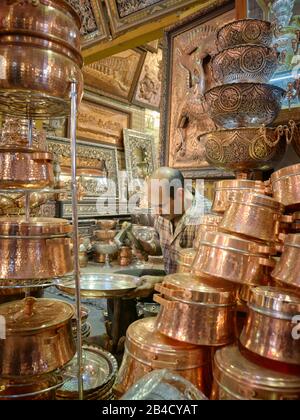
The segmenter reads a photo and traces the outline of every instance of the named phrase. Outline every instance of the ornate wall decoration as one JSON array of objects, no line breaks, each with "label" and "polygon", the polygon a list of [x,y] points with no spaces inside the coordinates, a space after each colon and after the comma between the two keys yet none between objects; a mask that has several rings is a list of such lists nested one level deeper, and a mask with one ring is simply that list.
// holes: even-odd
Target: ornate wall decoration
[{"label": "ornate wall decoration", "polygon": [[216,32],[219,27],[235,18],[234,1],[216,1],[205,10],[181,22],[166,32],[164,43],[163,97],[162,112],[161,147],[161,164],[181,169],[188,177],[221,177],[226,175],[212,168],[205,159],[205,145],[199,140],[199,136],[206,132],[214,130],[216,126],[209,116],[204,96],[205,91],[216,85],[212,77],[211,64],[211,57],[217,52],[216,39]]},{"label": "ornate wall decoration", "polygon": [[87,89],[106,96],[115,97],[130,102],[132,99],[137,80],[138,80],[145,57],[145,53],[138,50],[127,50],[84,67],[83,72],[85,85]]},{"label": "ornate wall decoration", "polygon": [[108,11],[113,36],[117,36],[121,33],[125,32],[130,29],[132,29],[176,11],[183,9],[188,6],[195,4],[199,1],[193,0],[105,0],[106,7]]},{"label": "ornate wall decoration", "polygon": [[83,46],[86,47],[96,42],[102,41],[107,39],[110,34],[105,19],[103,8],[101,1],[95,0],[67,0],[69,4],[71,4],[78,13],[82,21],[82,25],[81,32],[83,39]]},{"label": "ornate wall decoration", "polygon": [[160,48],[157,53],[148,52],[146,58],[138,83],[134,101],[137,105],[158,110],[160,106],[161,99],[162,81],[162,74],[163,54]]},{"label": "ornate wall decoration", "polygon": [[119,148],[123,148],[123,130],[131,127],[131,114],[121,110],[94,102],[82,101],[81,105],[80,105],[78,114],[77,133],[78,138],[82,139],[91,140],[95,142],[103,144],[104,143],[115,146]]},{"label": "ornate wall decoration", "polygon": [[144,180],[153,173],[156,168],[156,162],[154,138],[150,135],[132,130],[124,130],[124,140],[125,152],[126,166],[128,177],[128,184],[129,192],[132,193],[136,192],[136,187],[138,187],[136,180]]}]

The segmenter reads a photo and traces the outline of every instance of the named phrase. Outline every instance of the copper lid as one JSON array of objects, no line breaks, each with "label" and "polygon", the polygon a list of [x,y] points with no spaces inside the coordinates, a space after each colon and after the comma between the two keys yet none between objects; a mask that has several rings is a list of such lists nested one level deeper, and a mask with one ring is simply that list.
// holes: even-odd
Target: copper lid
[{"label": "copper lid", "polygon": [[126,338],[126,348],[130,355],[142,363],[149,365],[154,368],[174,368],[182,370],[196,368],[208,363],[210,359],[210,354],[209,349],[176,341],[161,334],[156,329],[156,318],[147,318],[135,322],[128,327]]},{"label": "copper lid", "polygon": [[300,393],[300,376],[289,375],[266,369],[247,360],[240,352],[237,346],[228,346],[216,352],[215,361],[215,378],[218,383],[227,388],[230,392],[239,394],[241,400],[243,399],[241,394],[242,392],[244,397],[251,397],[255,399],[256,390],[266,390],[270,391],[278,389],[287,390],[291,391],[296,390]]},{"label": "copper lid", "polygon": [[191,266],[193,263],[196,255],[196,251],[193,249],[184,249],[179,252],[179,264]]},{"label": "copper lid", "polygon": [[[194,275],[181,273],[166,276],[162,285],[163,289],[162,294],[168,297],[190,302],[216,306],[225,305],[236,305],[236,288],[234,284],[221,280],[200,278]],[[158,285],[158,291],[160,288]]]},{"label": "copper lid", "polygon": [[223,216],[211,214],[207,214],[202,217],[200,223],[199,223],[200,225],[211,226],[218,226],[221,222],[223,220]]},{"label": "copper lid", "polygon": [[205,232],[199,244],[209,246],[240,253],[256,255],[261,254],[269,254],[271,250],[270,246],[265,246],[257,243],[253,241],[244,239],[237,236],[232,235],[220,232]]},{"label": "copper lid", "polygon": [[61,219],[55,218],[30,218],[28,222],[25,217],[15,216],[9,217],[0,217],[0,235],[13,236],[23,236],[56,235],[63,235],[71,233],[73,229],[68,220]]},{"label": "copper lid", "polygon": [[285,208],[282,204],[270,197],[266,195],[258,194],[251,192],[244,192],[242,193],[241,193],[236,197],[231,200],[232,202],[236,203],[240,203],[248,205],[252,205],[256,206],[265,207],[272,209],[273,211],[283,213],[285,209]]},{"label": "copper lid", "polygon": [[281,169],[275,172],[271,175],[271,182],[274,183],[278,181],[282,178],[287,177],[298,175],[300,176],[300,164],[296,164],[296,165],[289,166]]},{"label": "copper lid", "polygon": [[222,190],[226,189],[231,190],[242,190],[246,189],[247,190],[251,189],[256,190],[265,190],[265,186],[263,182],[262,181],[258,181],[246,180],[241,179],[239,180],[225,180],[216,182],[216,189],[218,190]]},{"label": "copper lid", "polygon": [[71,304],[61,301],[50,299],[37,299],[30,297],[23,300],[0,305],[0,316],[5,317],[6,327],[6,334],[11,335],[22,333],[39,332],[39,331],[59,326],[71,320],[74,315],[74,310]]},{"label": "copper lid", "polygon": [[252,289],[252,292],[249,305],[253,310],[268,314],[277,318],[285,318],[285,317],[289,319],[296,315],[300,314],[300,297],[298,296],[290,290],[286,289],[282,289],[271,287],[257,287]]}]

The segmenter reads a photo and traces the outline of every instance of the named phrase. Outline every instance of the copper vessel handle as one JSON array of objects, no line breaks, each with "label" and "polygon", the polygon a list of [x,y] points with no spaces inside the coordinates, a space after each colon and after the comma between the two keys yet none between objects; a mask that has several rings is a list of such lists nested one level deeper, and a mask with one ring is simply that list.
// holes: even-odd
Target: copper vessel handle
[{"label": "copper vessel handle", "polygon": [[272,251],[271,247],[266,245],[255,245],[257,244],[253,245],[253,247],[252,251],[262,254],[270,254]]},{"label": "copper vessel handle", "polygon": [[153,298],[154,302],[155,302],[161,305],[162,306],[166,307],[167,309],[171,309],[171,307],[173,307],[176,302],[172,301],[168,301],[161,296],[159,295],[154,295]]},{"label": "copper vessel handle", "polygon": [[294,222],[294,216],[292,215],[282,215],[280,219],[280,222],[290,224]]},{"label": "copper vessel handle", "polygon": [[276,265],[276,261],[273,259],[263,258],[259,258],[259,264],[265,266],[272,268],[275,268]]},{"label": "copper vessel handle", "polygon": [[155,290],[162,294],[167,295],[173,297],[179,297],[184,293],[184,289],[180,289],[174,290],[168,287],[166,287],[160,284],[156,284],[155,286]]},{"label": "copper vessel handle", "polygon": [[32,297],[29,297],[25,298],[25,307],[24,312],[26,316],[32,316],[33,314],[33,310],[34,306],[37,301],[37,299]]}]

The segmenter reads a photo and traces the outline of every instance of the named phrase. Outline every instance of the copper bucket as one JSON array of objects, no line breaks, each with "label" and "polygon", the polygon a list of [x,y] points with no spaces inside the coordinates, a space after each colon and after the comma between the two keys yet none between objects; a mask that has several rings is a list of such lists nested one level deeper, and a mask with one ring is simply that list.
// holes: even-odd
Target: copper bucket
[{"label": "copper bucket", "polygon": [[155,295],[154,300],[161,305],[161,310],[158,316],[156,325],[158,330],[163,334],[178,341],[204,346],[221,346],[232,343],[235,338],[236,289],[233,284],[219,280],[198,278],[189,274],[176,274],[165,277],[163,284],[157,284],[155,288],[161,295]]},{"label": "copper bucket", "polygon": [[134,323],[128,328],[127,332],[124,358],[117,377],[114,388],[116,397],[119,398],[130,389],[129,388],[148,373],[154,370],[161,369],[168,369],[180,375],[188,380],[207,396],[209,396],[211,388],[211,357],[210,348],[200,347],[175,341],[157,332],[155,326],[156,318],[146,318]]},{"label": "copper bucket", "polygon": [[239,237],[223,233],[213,232],[207,232],[204,236],[197,253],[194,263],[192,273],[196,275],[221,279],[244,285],[261,285],[268,284],[271,270],[275,267],[275,260],[270,257],[271,248],[262,244],[261,245],[253,241],[243,239]]},{"label": "copper bucket", "polygon": [[212,400],[300,400],[300,376],[278,373],[268,369],[263,368],[249,361],[242,355],[237,346],[229,346],[217,352],[215,358],[214,381],[212,396]]},{"label": "copper bucket", "polygon": [[258,287],[252,289],[251,299],[250,297],[248,320],[240,338],[240,342],[244,348],[255,355],[257,355],[264,359],[267,366],[280,368],[280,365],[268,363],[269,360],[286,365],[292,365],[289,367],[285,365],[286,369],[298,369],[298,374],[300,371],[300,343],[294,338],[292,333],[295,326],[293,322],[293,318],[300,315],[300,297],[293,294],[288,290],[269,287]]},{"label": "copper bucket", "polygon": [[278,281],[288,286],[299,288],[300,292],[300,237],[299,233],[294,235],[287,235],[285,240],[284,245],[283,253],[272,274],[275,281]]}]

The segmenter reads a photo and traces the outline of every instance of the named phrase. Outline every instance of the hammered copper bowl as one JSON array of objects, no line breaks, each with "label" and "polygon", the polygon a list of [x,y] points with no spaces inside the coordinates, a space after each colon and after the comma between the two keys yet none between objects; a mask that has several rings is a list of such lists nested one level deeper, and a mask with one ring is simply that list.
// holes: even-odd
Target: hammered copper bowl
[{"label": "hammered copper bowl", "polygon": [[215,124],[223,128],[231,129],[243,127],[255,127],[261,125],[270,125],[277,117],[281,109],[281,106],[285,91],[279,87],[260,83],[235,83],[215,87],[205,93],[205,99],[207,103],[209,114]]},{"label": "hammered copper bowl", "polygon": [[[288,290],[269,287],[259,287],[253,288],[249,304],[249,310],[247,322],[239,341],[246,350],[264,359],[280,363],[288,365],[292,365],[300,371],[300,348],[298,340],[294,338],[292,332],[295,327],[294,318],[300,314],[300,297]],[[274,368],[280,366],[274,364]]]},{"label": "hammered copper bowl", "polygon": [[34,188],[39,189],[53,186],[54,182],[53,163],[53,154],[46,152],[42,152],[24,148],[6,148],[0,147],[0,188],[7,189],[13,189],[18,188],[27,189]]},{"label": "hammered copper bowl", "polygon": [[101,220],[97,221],[97,223],[98,227],[99,225],[100,230],[111,230],[109,231],[116,229],[117,224],[117,220]]},{"label": "hammered copper bowl", "polygon": [[268,193],[268,189],[262,181],[258,181],[244,180],[225,180],[216,182],[215,193],[213,202],[212,207],[212,211],[214,212],[223,214],[228,208],[230,204],[240,193],[245,192],[254,192],[262,195]]},{"label": "hammered copper bowl", "polygon": [[245,44],[258,45],[269,47],[271,46],[273,39],[273,30],[271,22],[255,19],[243,19],[241,20],[236,20],[227,24],[218,30],[217,37],[218,45],[221,50]]},{"label": "hammered copper bowl", "polygon": [[102,242],[108,242],[114,239],[117,233],[115,230],[97,230],[99,231],[95,231],[94,233],[97,239]]},{"label": "hammered copper bowl", "polygon": [[276,129],[262,127],[258,128],[243,128],[228,130],[219,130],[204,134],[201,138],[205,145],[205,155],[208,162],[214,166],[217,167],[238,172],[244,172],[256,170],[261,170],[265,171],[271,169],[282,160],[287,146],[285,137],[280,128]]},{"label": "hammered copper bowl", "polygon": [[286,167],[272,174],[271,179],[273,194],[274,198],[281,203],[286,207],[287,212],[295,212],[300,210],[300,163],[292,166]]},{"label": "hammered copper bowl", "polygon": [[226,49],[215,56],[212,60],[212,67],[214,78],[218,84],[225,84],[245,82],[258,83],[267,83],[272,77],[277,67],[277,56],[272,48],[256,45],[242,45],[232,48]]},{"label": "hammered copper bowl", "polygon": [[275,268],[272,274],[273,279],[282,283],[287,286],[296,287],[300,292],[300,234],[292,234],[287,236],[284,242],[284,247],[283,252],[280,259],[277,263]]},{"label": "hammered copper bowl", "polygon": [[200,243],[193,266],[192,273],[201,277],[223,279],[238,284],[251,286],[254,285],[263,285],[269,280],[271,269],[275,267],[275,261],[270,256],[271,247],[259,244],[253,241],[243,239],[239,237],[219,232],[207,232],[204,236]]},{"label": "hammered copper bowl", "polygon": [[242,355],[237,346],[227,346],[217,352],[215,358],[214,381],[212,396],[212,400],[275,400],[279,401],[286,400],[300,400],[300,380],[299,375],[293,375],[278,373],[271,369],[264,368],[248,360]]}]

